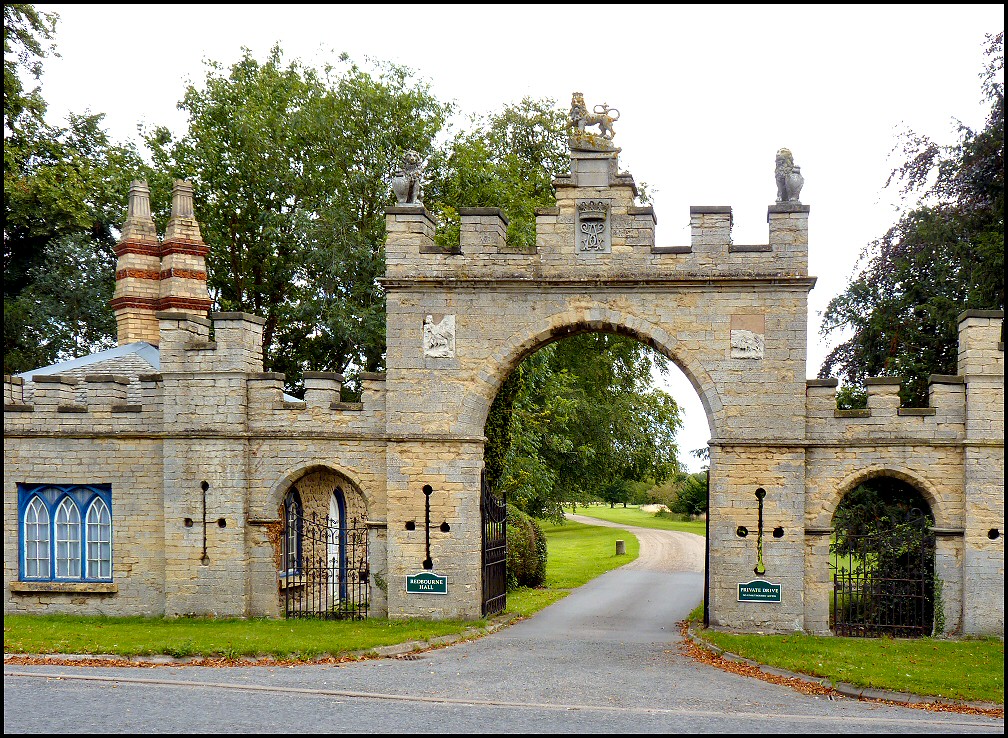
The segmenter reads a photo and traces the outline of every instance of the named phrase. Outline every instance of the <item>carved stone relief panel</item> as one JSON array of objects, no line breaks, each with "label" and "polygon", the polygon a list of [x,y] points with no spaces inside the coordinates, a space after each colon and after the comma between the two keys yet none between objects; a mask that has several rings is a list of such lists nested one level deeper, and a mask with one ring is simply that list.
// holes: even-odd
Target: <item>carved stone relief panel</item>
[{"label": "carved stone relief panel", "polygon": [[441,358],[455,357],[455,315],[444,315],[439,322],[435,323],[432,315],[428,315],[424,318],[422,344],[424,357]]},{"label": "carved stone relief panel", "polygon": [[576,201],[576,214],[575,233],[577,241],[576,253],[611,253],[611,232],[609,210],[609,201],[600,199],[586,199]]},{"label": "carved stone relief panel", "polygon": [[764,355],[765,343],[764,339],[765,321],[763,315],[749,314],[732,315],[730,337],[731,358],[762,359]]}]

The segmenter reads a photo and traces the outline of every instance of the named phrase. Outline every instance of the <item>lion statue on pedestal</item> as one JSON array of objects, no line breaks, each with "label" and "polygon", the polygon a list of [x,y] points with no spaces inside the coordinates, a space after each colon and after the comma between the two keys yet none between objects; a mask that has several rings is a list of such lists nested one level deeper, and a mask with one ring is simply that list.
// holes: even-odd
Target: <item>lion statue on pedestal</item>
[{"label": "lion statue on pedestal", "polygon": [[578,134],[585,134],[585,127],[598,125],[602,136],[610,141],[614,136],[613,123],[619,119],[619,110],[608,107],[606,103],[594,106],[594,113],[589,113],[582,92],[573,92],[569,118],[571,127],[575,129]]}]

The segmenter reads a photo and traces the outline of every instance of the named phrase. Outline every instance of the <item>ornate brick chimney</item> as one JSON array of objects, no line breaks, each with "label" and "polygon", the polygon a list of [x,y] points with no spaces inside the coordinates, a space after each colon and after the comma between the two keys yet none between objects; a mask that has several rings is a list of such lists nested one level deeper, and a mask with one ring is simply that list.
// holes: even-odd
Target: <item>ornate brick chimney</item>
[{"label": "ornate brick chimney", "polygon": [[128,212],[115,253],[117,257],[115,290],[111,305],[116,315],[118,344],[122,345],[139,341],[145,341],[157,345],[159,336],[159,324],[155,316],[160,296],[161,249],[150,210],[150,191],[146,182],[135,180],[130,185]]},{"label": "ornate brick chimney", "polygon": [[163,242],[158,241],[155,225],[150,212],[150,191],[145,181],[131,182],[128,214],[115,252],[117,257],[116,286],[111,304],[116,316],[118,345],[142,341],[159,345],[159,322],[155,313],[166,310],[204,317],[211,304],[207,288],[205,259],[208,249],[202,240],[199,225],[194,216],[192,184],[187,181],[175,180],[172,194],[172,211]]},{"label": "ornate brick chimney", "polygon": [[172,192],[172,211],[161,246],[159,310],[169,310],[204,317],[211,304],[207,286],[206,264],[205,258],[209,250],[202,239],[199,225],[194,216],[192,183],[184,180],[175,180]]}]

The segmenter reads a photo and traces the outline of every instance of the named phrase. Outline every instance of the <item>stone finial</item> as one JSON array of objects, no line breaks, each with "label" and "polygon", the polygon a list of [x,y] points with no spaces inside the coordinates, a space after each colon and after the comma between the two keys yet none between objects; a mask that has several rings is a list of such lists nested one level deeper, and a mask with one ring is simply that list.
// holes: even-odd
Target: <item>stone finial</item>
[{"label": "stone finial", "polygon": [[120,233],[120,243],[129,242],[157,242],[156,229],[150,210],[150,191],[146,181],[133,180],[130,186],[127,216]]},{"label": "stone finial", "polygon": [[150,207],[150,191],[146,182],[139,180],[133,180],[130,186],[128,210],[127,218],[141,217],[146,218],[151,216]]},{"label": "stone finial", "polygon": [[798,166],[794,164],[792,152],[786,148],[780,148],[776,154],[775,171],[775,178],[777,186],[777,203],[790,202],[798,203],[801,189],[805,182]]},{"label": "stone finial", "polygon": [[[619,119],[620,114],[619,110],[610,107],[605,103],[594,106],[593,113],[589,113],[582,92],[573,92],[568,126],[571,130],[569,137],[571,150],[605,151],[618,151],[612,143],[614,132],[613,123]],[[585,128],[598,125],[600,133],[596,134],[587,132]]]},{"label": "stone finial", "polygon": [[181,239],[189,241],[202,241],[198,222],[195,220],[193,202],[193,187],[191,182],[186,180],[175,180],[172,191],[172,206],[171,217],[166,230],[165,237],[166,241]]},{"label": "stone finial", "polygon": [[422,171],[421,167],[422,159],[418,151],[408,150],[403,154],[403,166],[394,173],[391,184],[392,189],[399,205],[423,205],[422,198]]},{"label": "stone finial", "polygon": [[184,180],[175,180],[172,192],[172,218],[194,218],[193,199],[193,188],[191,182]]}]

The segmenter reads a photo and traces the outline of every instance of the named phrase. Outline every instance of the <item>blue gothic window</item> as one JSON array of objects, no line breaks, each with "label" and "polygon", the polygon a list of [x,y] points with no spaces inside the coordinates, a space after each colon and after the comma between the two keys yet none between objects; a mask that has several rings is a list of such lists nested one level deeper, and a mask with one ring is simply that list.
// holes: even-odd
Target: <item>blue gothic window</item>
[{"label": "blue gothic window", "polygon": [[292,486],[284,498],[284,533],[282,557],[283,561],[283,571],[286,576],[292,576],[300,573],[301,569],[303,522],[303,510],[300,496],[298,490]]},{"label": "blue gothic window", "polygon": [[18,483],[19,544],[19,580],[24,581],[112,581],[112,530],[111,485],[55,485]]}]

